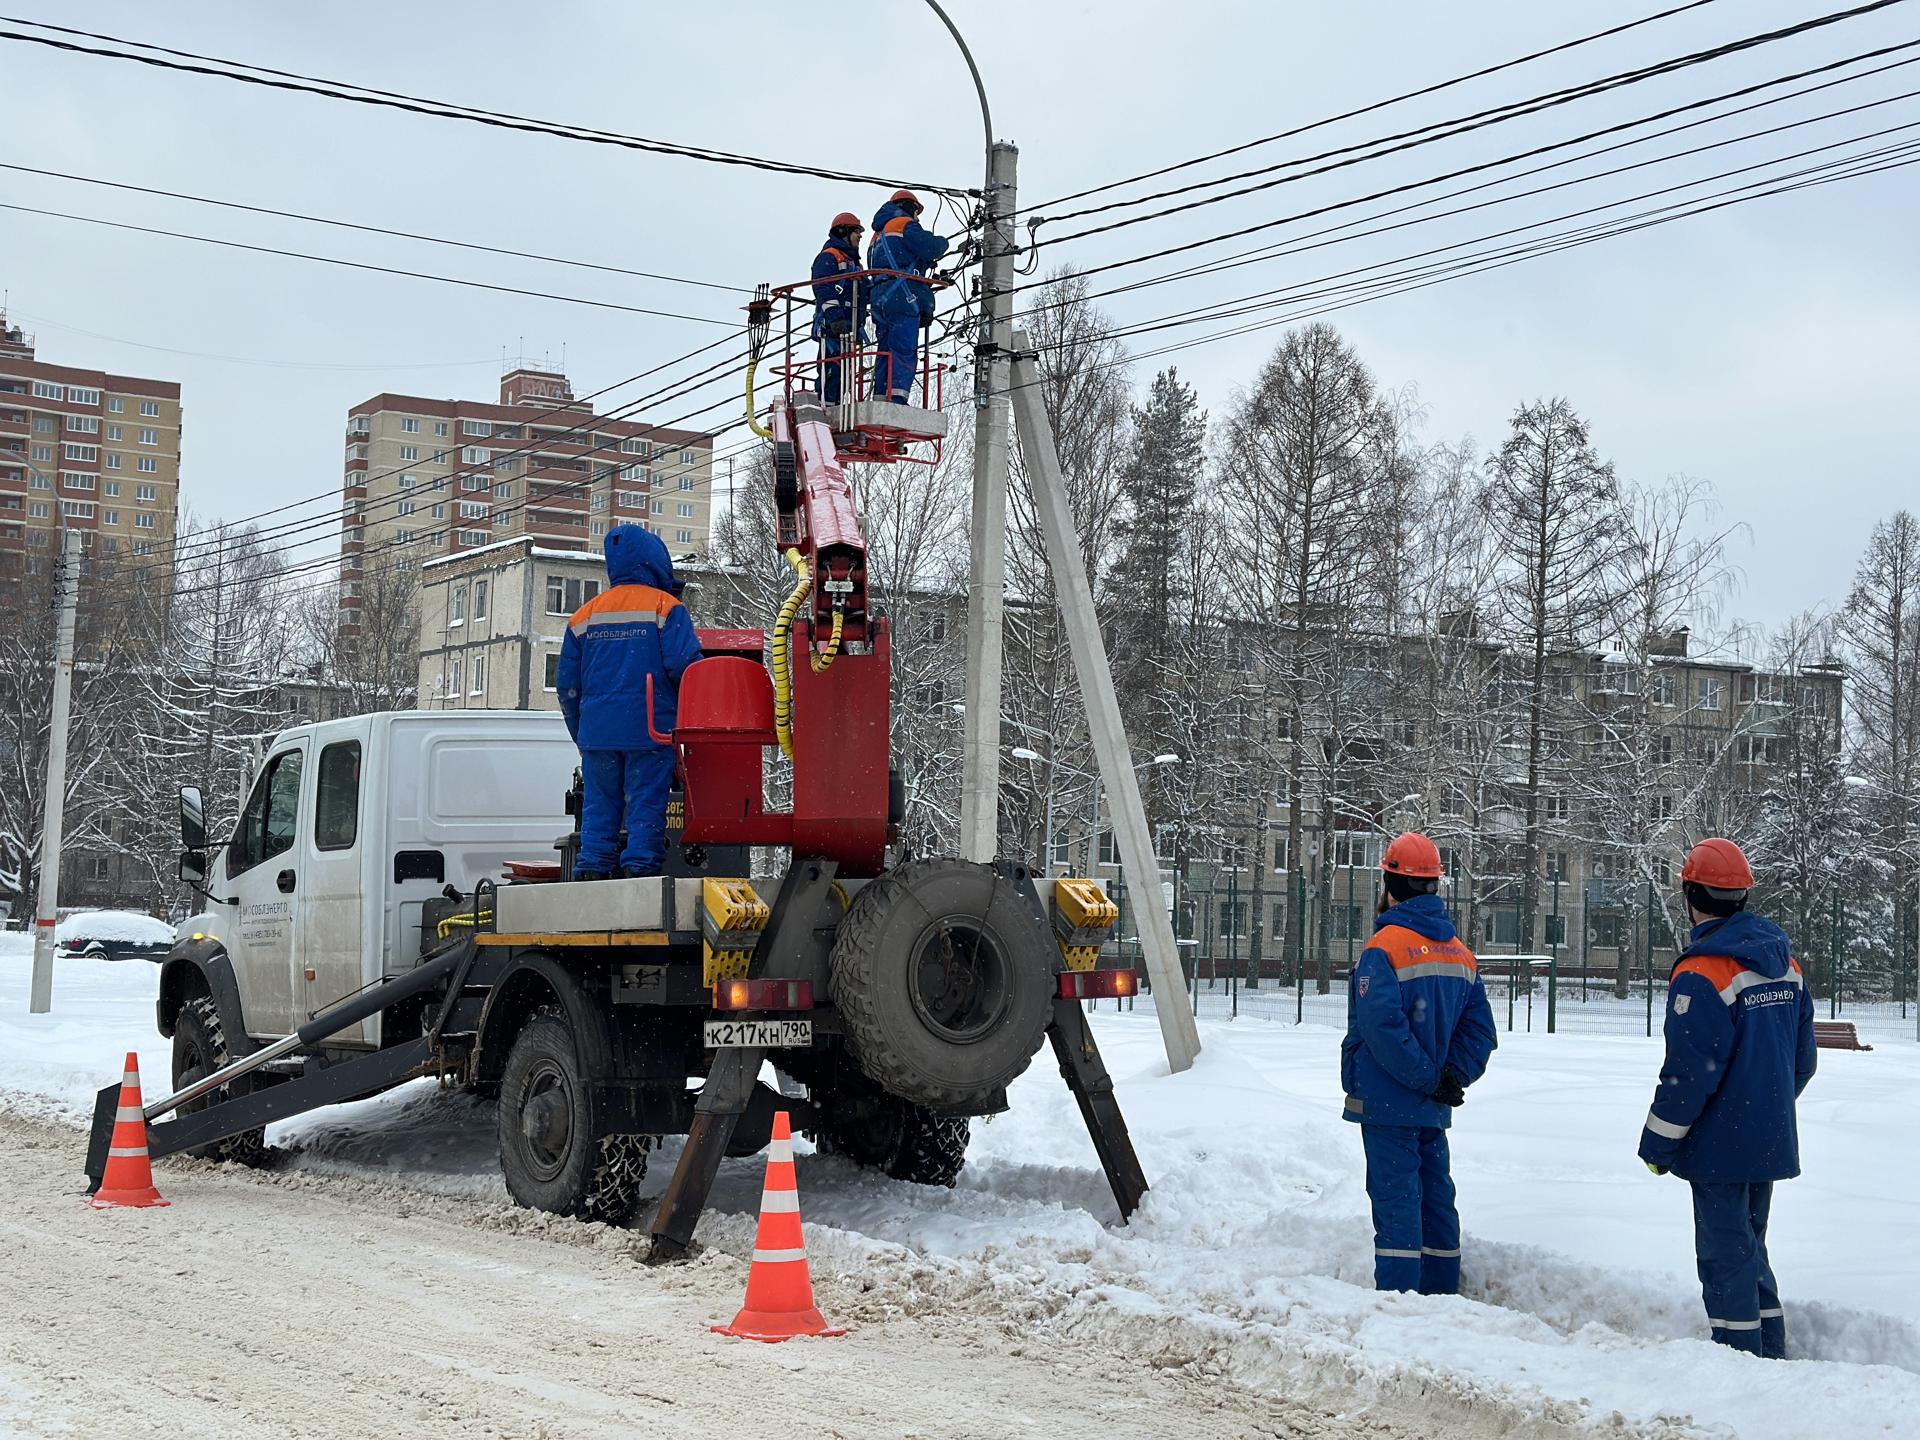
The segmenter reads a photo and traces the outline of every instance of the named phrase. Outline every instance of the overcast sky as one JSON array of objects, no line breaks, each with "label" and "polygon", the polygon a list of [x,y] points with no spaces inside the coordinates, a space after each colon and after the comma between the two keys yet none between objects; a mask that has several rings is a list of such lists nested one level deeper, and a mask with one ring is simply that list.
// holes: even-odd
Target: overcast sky
[{"label": "overcast sky", "polygon": [[[1733,613],[1766,622],[1841,599],[1873,521],[1916,500],[1917,170],[1897,171],[1756,202],[1329,315],[1387,386],[1417,386],[1428,437],[1496,443],[1517,403],[1549,393],[1569,396],[1627,479],[1698,476],[1716,486],[1726,516],[1752,525]],[[903,179],[973,186],[981,174],[978,107],[958,51],[918,0],[829,8],[782,3],[331,4],[14,2],[29,17],[467,105]],[[0,160],[740,286],[800,278],[835,210],[872,214],[884,191],[520,134],[0,42]],[[180,380],[186,412],[183,504],[204,515],[238,517],[338,486],[344,414],[379,391],[491,397],[502,352],[560,361],[587,392],[720,337],[720,327],[374,275],[0,210],[0,286],[48,360]],[[1627,5],[1346,3],[951,0],[983,70],[998,134],[1021,145],[1021,199],[1028,204],[1273,133],[1666,7],[1657,0]],[[1042,264],[1099,265],[1429,176],[1920,35],[1920,5],[1902,4],[1864,18],[1458,139],[1043,251]],[[0,200],[732,321],[742,296],[450,250],[0,171]],[[1508,206],[1102,301],[1128,323],[1334,273],[1895,125],[1920,124],[1920,102],[1904,101]],[[1168,178],[1165,185],[1248,169],[1502,103],[1844,8],[1836,3],[1723,0],[1604,42]],[[1919,64],[1544,176],[1534,185],[1920,88]],[[1177,364],[1217,414],[1278,339],[1270,330],[1211,342],[1137,367]],[[1325,219],[1190,253],[1186,264],[1331,223]],[[1219,321],[1133,341],[1142,350],[1227,328]],[[1120,270],[1101,287],[1175,269],[1168,261]]]}]

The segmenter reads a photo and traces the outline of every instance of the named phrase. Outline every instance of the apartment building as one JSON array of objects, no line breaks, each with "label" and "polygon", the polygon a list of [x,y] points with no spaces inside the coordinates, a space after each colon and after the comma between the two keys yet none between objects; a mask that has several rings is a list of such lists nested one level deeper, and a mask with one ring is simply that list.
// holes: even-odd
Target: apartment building
[{"label": "apartment building", "polygon": [[179,384],[42,361],[36,353],[34,339],[0,313],[0,584],[17,581],[49,560],[59,550],[61,528],[79,531],[88,552],[97,556],[151,556],[169,567],[177,521],[182,425]]},{"label": "apartment building", "polygon": [[642,523],[659,534],[676,557],[707,555],[712,523],[712,439],[700,433],[599,416],[560,372],[520,367],[502,376],[497,403],[381,393],[352,408],[346,424],[342,564],[342,631],[356,629],[360,581],[368,568],[389,557],[421,564],[434,557],[470,553],[523,535],[554,549],[590,551],[615,523]]},{"label": "apartment building", "polygon": [[[465,708],[558,710],[556,674],[561,644],[571,615],[606,585],[605,567],[598,553],[552,546],[525,535],[430,560],[421,567],[418,708],[427,709]],[[682,597],[699,629],[762,628],[767,618],[754,613],[738,571],[698,560],[677,561],[677,574],[686,586]]]}]

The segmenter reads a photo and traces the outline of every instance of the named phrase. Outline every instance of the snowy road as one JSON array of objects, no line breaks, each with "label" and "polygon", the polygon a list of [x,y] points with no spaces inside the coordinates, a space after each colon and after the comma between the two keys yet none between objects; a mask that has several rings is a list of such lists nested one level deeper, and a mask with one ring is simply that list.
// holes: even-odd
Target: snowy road
[{"label": "snowy road", "polygon": [[[757,1162],[729,1162],[699,1234],[708,1254],[680,1272],[639,1268],[624,1235],[513,1211],[498,1178],[487,1106],[422,1086],[275,1129],[285,1168],[263,1176],[167,1162],[160,1177],[174,1210],[101,1218],[73,1204],[80,1142],[67,1129],[129,1044],[162,1076],[166,1050],[152,1030],[152,967],[71,962],[60,971],[54,1017],[24,1016],[24,969],[0,957],[0,1108],[21,1117],[0,1127],[0,1194],[25,1196],[0,1223],[0,1314],[44,1314],[55,1359],[0,1339],[0,1433],[47,1406],[89,1402],[96,1329],[125,1309],[130,1327],[222,1314],[189,1334],[177,1362],[197,1376],[169,1404],[217,1406],[223,1384],[244,1386],[251,1405],[330,1353],[354,1354],[364,1308],[382,1380],[431,1433],[594,1435],[625,1421],[667,1435],[723,1423],[743,1434],[1008,1434],[1039,1426],[1064,1434],[1315,1434],[1740,1436],[1752,1440],[1908,1435],[1920,1405],[1920,1252],[1892,1242],[1911,1206],[1920,1046],[1828,1057],[1804,1108],[1809,1176],[1780,1192],[1774,1246],[1801,1364],[1768,1365],[1705,1344],[1681,1184],[1654,1180],[1630,1158],[1658,1055],[1644,1040],[1513,1036],[1459,1118],[1455,1150],[1467,1230],[1466,1296],[1451,1299],[1374,1295],[1356,1134],[1339,1120],[1332,1032],[1257,1022],[1202,1024],[1207,1051],[1193,1073],[1169,1078],[1147,1017],[1095,1017],[1154,1190],[1133,1225],[1120,1229],[1070,1101],[1044,1062],[1015,1086],[1013,1112],[977,1127],[967,1174],[951,1193],[884,1182],[830,1157],[802,1155],[799,1181],[822,1306],[856,1328],[849,1340],[748,1359],[702,1330],[737,1305],[760,1176]],[[838,1417],[779,1423],[757,1369],[846,1373]],[[203,1262],[249,1278],[245,1305],[214,1311],[197,1272]],[[344,1399],[300,1434],[368,1434]],[[514,1337],[475,1339],[471,1317],[513,1316]],[[148,1235],[166,1236],[156,1285]],[[667,1150],[647,1187],[657,1194],[675,1152]],[[843,1387],[803,1387],[802,1406]]]}]

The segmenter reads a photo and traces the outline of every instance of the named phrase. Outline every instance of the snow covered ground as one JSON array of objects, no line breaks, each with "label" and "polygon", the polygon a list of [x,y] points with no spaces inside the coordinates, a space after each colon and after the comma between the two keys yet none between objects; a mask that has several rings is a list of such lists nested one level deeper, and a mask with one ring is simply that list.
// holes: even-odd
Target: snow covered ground
[{"label": "snow covered ground", "polygon": [[[1133,1224],[1122,1229],[1074,1107],[1044,1056],[1015,1087],[1011,1113],[977,1125],[969,1169],[951,1193],[885,1182],[830,1157],[804,1156],[799,1178],[815,1273],[857,1288],[876,1316],[977,1317],[1000,1332],[1101,1348],[1137,1363],[1217,1377],[1219,1385],[1393,1416],[1429,1415],[1432,1435],[1590,1433],[1752,1438],[1920,1435],[1920,1251],[1907,1232],[1920,1160],[1920,1045],[1882,1040],[1871,1054],[1828,1053],[1801,1110],[1807,1175],[1777,1193],[1772,1243],[1799,1363],[1767,1364],[1708,1345],[1694,1276],[1686,1186],[1650,1176],[1632,1155],[1658,1063],[1658,1042],[1630,1036],[1504,1034],[1492,1071],[1456,1118],[1453,1154],[1467,1236],[1464,1297],[1376,1296],[1357,1133],[1339,1119],[1335,1030],[1257,1020],[1201,1022],[1206,1052],[1193,1072],[1169,1076],[1147,1009],[1095,1020],[1153,1190]],[[151,1094],[166,1085],[166,1047],[152,1028],[156,966],[63,961],[50,1017],[27,1016],[25,953],[0,947],[0,1105],[40,1119],[80,1120],[126,1048],[138,1049]],[[423,1085],[275,1128],[274,1143],[298,1148],[298,1168],[490,1203],[501,1201],[488,1106]],[[699,1238],[735,1257],[750,1251],[760,1165],[728,1163]],[[663,1186],[677,1146],[657,1158],[651,1188]]]}]

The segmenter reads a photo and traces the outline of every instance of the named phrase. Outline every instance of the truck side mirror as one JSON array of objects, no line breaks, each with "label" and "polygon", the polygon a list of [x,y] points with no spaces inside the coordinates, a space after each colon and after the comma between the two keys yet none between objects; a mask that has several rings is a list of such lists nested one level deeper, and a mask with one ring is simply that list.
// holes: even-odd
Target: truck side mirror
[{"label": "truck side mirror", "polygon": [[180,856],[178,866],[178,878],[187,885],[198,888],[203,885],[207,875],[207,857],[203,850],[191,849],[186,851]]},{"label": "truck side mirror", "polygon": [[182,844],[188,851],[203,851],[206,847],[206,828],[204,804],[202,792],[196,785],[181,788],[180,795],[180,831]]}]

